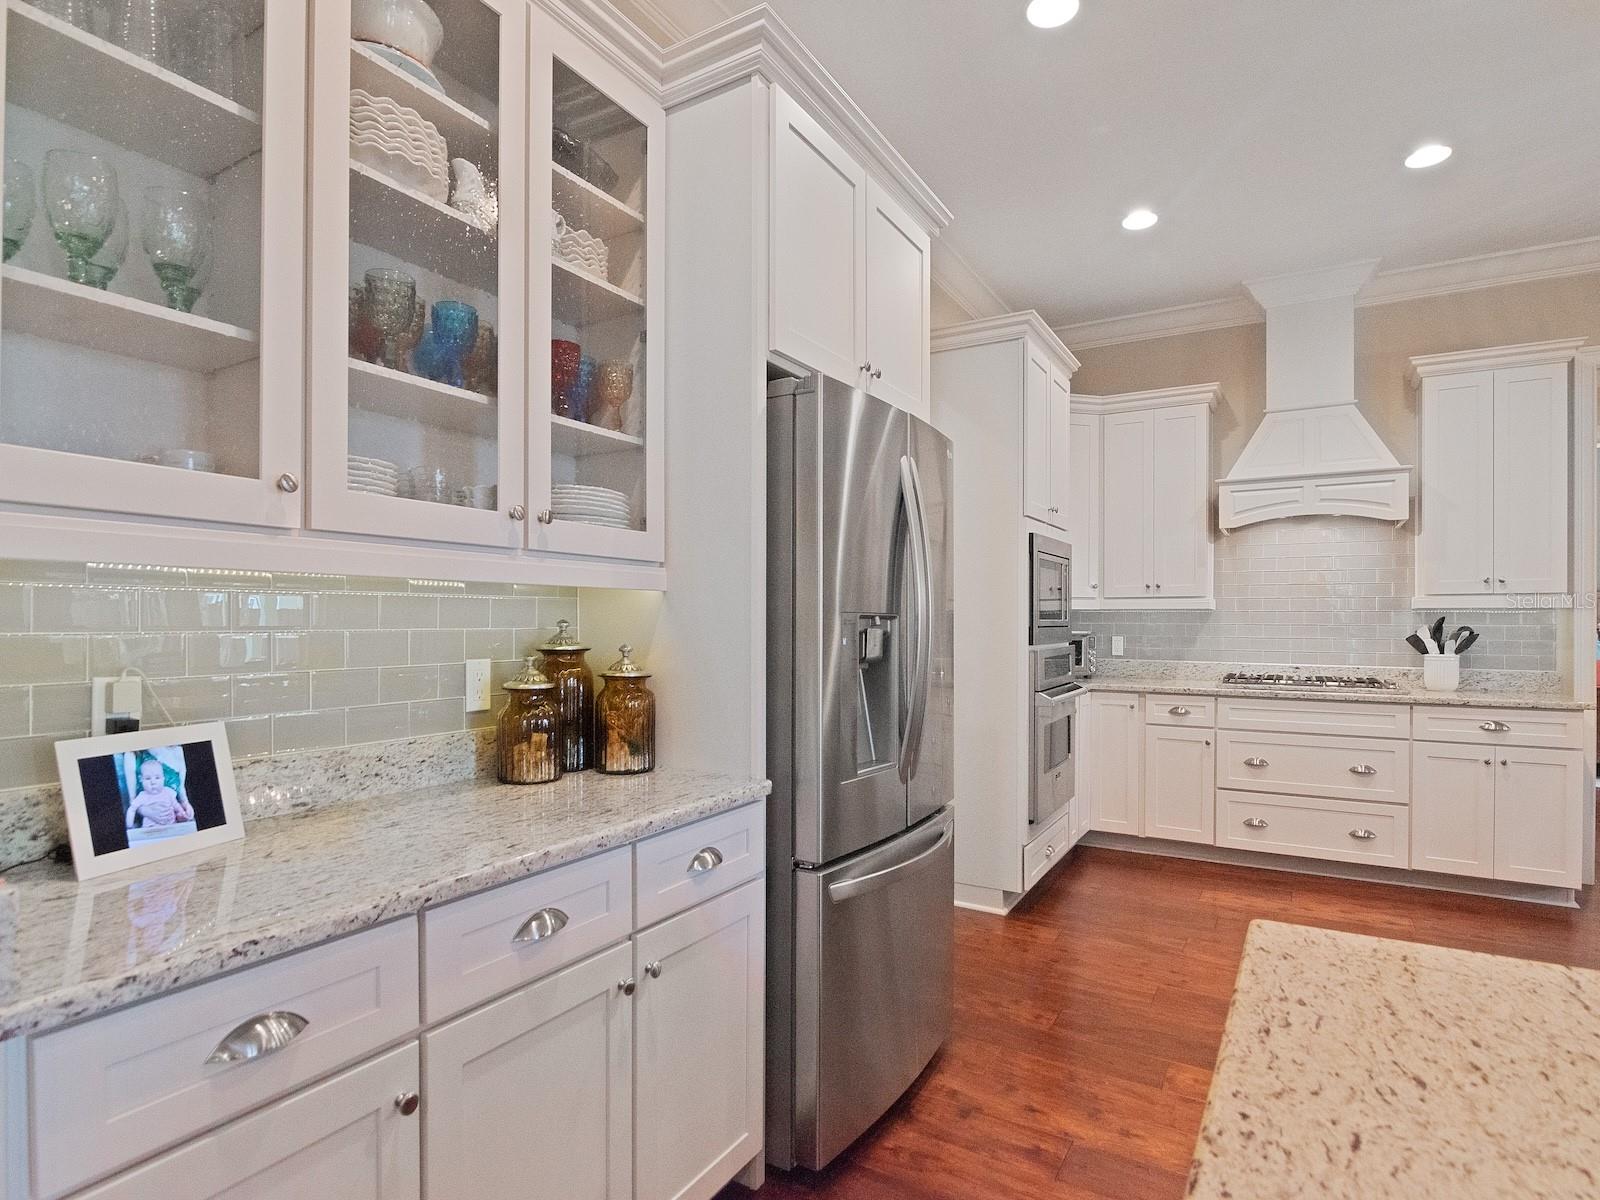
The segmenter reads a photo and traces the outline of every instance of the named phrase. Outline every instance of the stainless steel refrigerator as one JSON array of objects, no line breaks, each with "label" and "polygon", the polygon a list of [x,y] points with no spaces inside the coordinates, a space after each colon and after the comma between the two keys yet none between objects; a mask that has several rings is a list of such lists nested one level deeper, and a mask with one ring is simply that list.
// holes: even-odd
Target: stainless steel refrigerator
[{"label": "stainless steel refrigerator", "polygon": [[777,1167],[821,1168],[880,1117],[917,1077],[949,1034],[952,1008],[954,863],[951,512],[953,457],[949,441],[925,423],[844,383],[820,376],[769,384],[768,763],[774,789],[769,806],[769,908],[767,1157]]}]

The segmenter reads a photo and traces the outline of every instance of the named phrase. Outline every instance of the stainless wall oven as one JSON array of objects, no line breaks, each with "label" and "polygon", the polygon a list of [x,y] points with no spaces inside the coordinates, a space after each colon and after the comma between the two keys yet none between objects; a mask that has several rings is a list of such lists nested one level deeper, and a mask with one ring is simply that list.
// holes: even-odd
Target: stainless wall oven
[{"label": "stainless wall oven", "polygon": [[1030,586],[1029,645],[1038,645],[1064,639],[1071,630],[1071,565],[1072,549],[1069,544],[1038,534],[1029,534]]},{"label": "stainless wall oven", "polygon": [[1031,680],[1034,714],[1030,742],[1031,773],[1028,812],[1030,829],[1037,830],[1049,824],[1074,800],[1076,788],[1075,766],[1079,725],[1077,705],[1085,689],[1076,681],[1079,655],[1070,642],[1036,647],[1031,652]]}]

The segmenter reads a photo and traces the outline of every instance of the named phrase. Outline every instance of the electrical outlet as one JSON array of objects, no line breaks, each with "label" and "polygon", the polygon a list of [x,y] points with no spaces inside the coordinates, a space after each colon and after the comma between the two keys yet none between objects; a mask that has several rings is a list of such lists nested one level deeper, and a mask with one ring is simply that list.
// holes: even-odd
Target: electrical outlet
[{"label": "electrical outlet", "polygon": [[466,661],[466,713],[489,711],[491,707],[490,674],[490,660],[484,659]]},{"label": "electrical outlet", "polygon": [[1125,640],[1123,636],[1114,636],[1111,639],[1111,652],[1112,656],[1123,656],[1125,653]]}]

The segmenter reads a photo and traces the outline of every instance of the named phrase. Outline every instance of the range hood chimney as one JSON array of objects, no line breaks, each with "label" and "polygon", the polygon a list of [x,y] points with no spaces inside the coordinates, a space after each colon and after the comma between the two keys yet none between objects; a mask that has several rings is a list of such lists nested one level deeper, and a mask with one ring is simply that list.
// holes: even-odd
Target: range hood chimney
[{"label": "range hood chimney", "polygon": [[1262,521],[1302,515],[1346,515],[1401,522],[1408,518],[1411,467],[1401,465],[1357,408],[1355,392],[1355,297],[1377,267],[1375,259],[1320,271],[1259,280],[1245,285],[1267,314],[1266,414],[1226,478],[1219,482],[1219,525],[1224,532]]}]

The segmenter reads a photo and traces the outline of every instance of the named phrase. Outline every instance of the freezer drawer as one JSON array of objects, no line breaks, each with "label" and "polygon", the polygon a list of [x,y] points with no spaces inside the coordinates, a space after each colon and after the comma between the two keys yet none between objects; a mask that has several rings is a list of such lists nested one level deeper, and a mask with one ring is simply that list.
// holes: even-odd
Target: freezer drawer
[{"label": "freezer drawer", "polygon": [[822,869],[797,872],[795,1147],[798,1164],[817,1170],[828,1163],[885,1112],[910,1086],[948,1036],[952,1022],[954,845],[953,810],[946,808],[900,837]]}]

